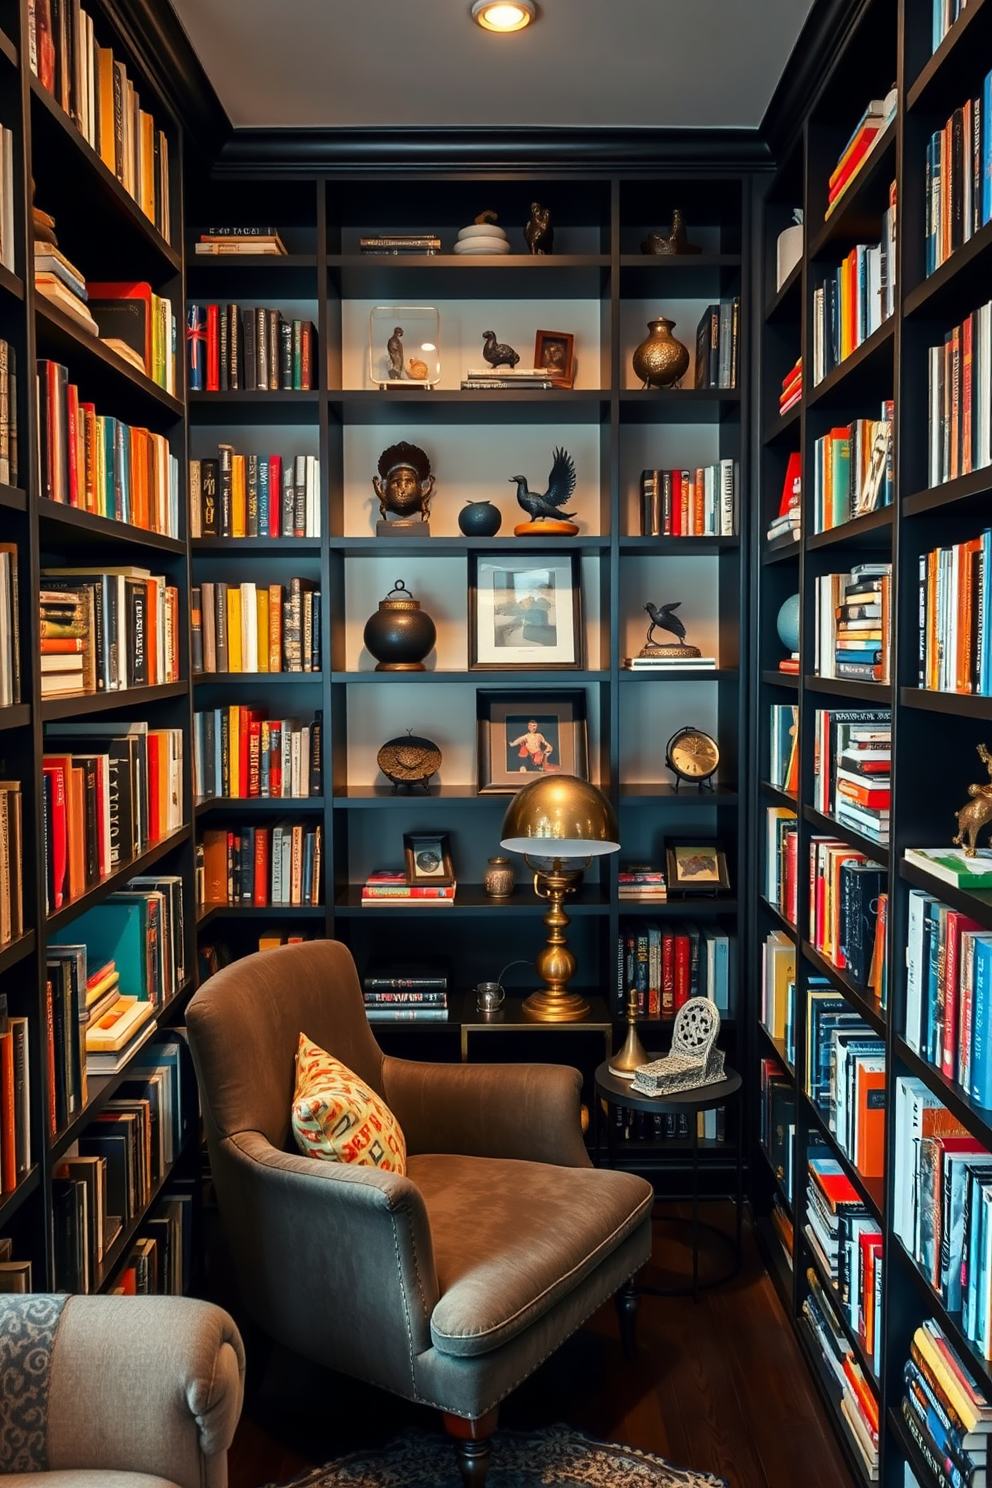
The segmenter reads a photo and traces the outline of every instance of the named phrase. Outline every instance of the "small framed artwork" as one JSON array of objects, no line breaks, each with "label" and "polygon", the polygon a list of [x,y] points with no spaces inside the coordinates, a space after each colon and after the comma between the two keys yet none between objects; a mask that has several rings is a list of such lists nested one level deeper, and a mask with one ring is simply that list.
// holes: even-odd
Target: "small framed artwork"
[{"label": "small framed artwork", "polygon": [[470,555],[469,580],[470,666],[475,669],[580,669],[582,664],[579,557],[573,554],[540,554],[493,558]]},{"label": "small framed artwork", "polygon": [[478,786],[480,793],[513,793],[531,780],[556,772],[588,779],[585,693],[577,690],[546,693],[478,692],[477,697],[478,738],[479,753]]},{"label": "small framed artwork", "polygon": [[432,833],[414,834],[404,833],[404,846],[407,882],[412,885],[449,886],[455,882],[450,852],[449,837],[447,833]]},{"label": "small framed artwork", "polygon": [[717,842],[685,842],[665,843],[668,894],[716,894],[730,887],[726,856]]},{"label": "small framed artwork", "polygon": [[536,334],[534,361],[534,368],[546,372],[548,377],[566,387],[571,388],[574,380],[574,335],[570,333],[538,330]]}]

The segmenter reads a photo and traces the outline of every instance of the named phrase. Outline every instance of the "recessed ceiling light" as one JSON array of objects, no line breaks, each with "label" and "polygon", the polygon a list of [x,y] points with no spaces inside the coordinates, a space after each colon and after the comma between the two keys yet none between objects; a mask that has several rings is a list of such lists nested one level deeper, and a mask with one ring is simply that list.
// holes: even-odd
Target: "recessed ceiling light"
[{"label": "recessed ceiling light", "polygon": [[523,30],[536,17],[536,6],[533,0],[474,0],[471,13],[474,20],[485,29],[497,32],[513,32]]}]

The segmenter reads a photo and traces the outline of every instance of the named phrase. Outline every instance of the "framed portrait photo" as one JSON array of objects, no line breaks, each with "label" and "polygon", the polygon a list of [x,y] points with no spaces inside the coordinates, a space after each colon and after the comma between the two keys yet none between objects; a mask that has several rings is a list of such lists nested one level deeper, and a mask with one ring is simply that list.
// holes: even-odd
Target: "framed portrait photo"
[{"label": "framed portrait photo", "polygon": [[475,669],[581,669],[582,657],[579,557],[571,553],[483,557],[470,554],[470,666]]},{"label": "framed portrait photo", "polygon": [[534,368],[545,372],[549,377],[563,386],[572,388],[574,380],[574,335],[570,333],[538,330],[536,334],[534,362]]},{"label": "framed portrait photo", "polygon": [[407,882],[412,885],[449,886],[455,882],[450,851],[448,833],[430,833],[404,834],[404,845]]},{"label": "framed portrait photo", "polygon": [[561,773],[588,779],[585,694],[579,690],[544,693],[481,692],[477,694],[478,738],[479,751],[478,786],[480,793],[512,793],[542,775]]},{"label": "framed portrait photo", "polygon": [[665,842],[668,894],[716,894],[730,887],[726,856],[717,842]]}]

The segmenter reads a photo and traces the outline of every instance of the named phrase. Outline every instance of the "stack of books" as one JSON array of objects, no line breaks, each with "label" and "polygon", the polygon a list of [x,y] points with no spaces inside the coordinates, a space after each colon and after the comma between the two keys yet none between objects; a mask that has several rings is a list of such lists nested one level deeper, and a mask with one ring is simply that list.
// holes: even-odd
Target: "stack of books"
[{"label": "stack of books", "polygon": [[667,892],[665,874],[663,870],[648,866],[630,864],[621,867],[618,873],[618,893],[620,901],[663,901],[667,899]]},{"label": "stack of books", "polygon": [[177,391],[176,370],[177,323],[171,299],[154,294],[148,282],[117,281],[113,282],[87,283],[89,308],[97,324],[101,341],[172,396]]},{"label": "stack of books", "polygon": [[462,390],[505,389],[510,388],[545,389],[562,388],[562,381],[551,376],[546,368],[487,368],[469,368],[460,385]]},{"label": "stack of books", "polygon": [[[842,1305],[835,1288],[823,1285],[815,1268],[808,1268],[806,1276],[809,1289],[802,1306],[802,1327],[813,1350],[821,1357],[833,1404],[839,1412],[845,1435],[857,1457],[863,1462],[866,1478],[873,1483],[878,1481],[879,1463],[878,1435],[879,1407],[873,1383],[854,1354],[840,1320]],[[873,1367],[876,1379],[880,1364],[881,1302],[881,1250],[869,1244],[872,1266],[864,1291],[870,1303],[870,1325],[874,1336]],[[860,1300],[861,1292],[856,1286],[852,1291],[856,1299]]]},{"label": "stack of books", "polygon": [[404,870],[381,869],[372,871],[362,887],[361,898],[361,907],[380,908],[397,906],[415,908],[452,906],[455,901],[457,884],[438,885],[410,884]]},{"label": "stack of books", "polygon": [[894,312],[896,263],[895,248],[895,185],[890,186],[890,205],[883,215],[881,241],[875,245],[857,244],[850,252],[836,271],[823,280],[813,295],[813,382],[817,385],[876,331]]},{"label": "stack of books", "polygon": [[914,1333],[903,1375],[905,1386],[900,1412],[936,1483],[949,1482],[973,1484],[985,1479],[991,1465],[989,1446],[992,1429],[992,1403],[965,1366],[935,1319],[927,1319]]},{"label": "stack of books", "polygon": [[192,1267],[192,1217],[193,1193],[190,1179],[177,1189],[173,1188],[141,1226],[141,1233],[131,1248],[113,1286],[107,1288],[108,1295],[183,1295],[188,1293]]},{"label": "stack of books", "polygon": [[797,870],[798,826],[796,813],[784,807],[766,807],[766,822],[765,894],[768,900],[791,925],[796,926],[798,919],[798,874]]},{"label": "stack of books", "polygon": [[430,233],[394,233],[362,236],[359,245],[361,253],[367,255],[391,255],[417,254],[438,255],[441,251],[441,240],[438,235]]},{"label": "stack of books", "polygon": [[304,391],[314,389],[317,374],[316,329],[311,321],[284,317],[278,308],[190,302],[187,312],[187,342],[190,391]]},{"label": "stack of books", "polygon": [[94,335],[99,336],[99,327],[87,304],[89,296],[84,276],[59,250],[54,241],[36,241],[34,245],[34,277],[36,290],[79,325]]},{"label": "stack of books", "polygon": [[852,1332],[861,1337],[869,1357],[877,1359],[880,1343],[878,1320],[881,1308],[881,1285],[882,1237],[877,1223],[835,1157],[827,1149],[813,1144],[808,1150],[806,1238],[819,1265],[818,1292],[828,1284],[833,1305],[842,1311]]},{"label": "stack of books", "polygon": [[893,403],[888,399],[882,406],[880,419],[860,419],[847,426],[836,427],[814,442],[813,531],[819,533],[891,504],[894,490],[892,429],[893,425]]},{"label": "stack of books", "polygon": [[986,528],[978,537],[924,553],[919,560],[919,600],[920,634],[918,683],[922,689],[986,696],[992,694],[992,607],[989,596],[992,583],[992,529]]},{"label": "stack of books", "polygon": [[369,1022],[442,1022],[448,1019],[448,973],[443,964],[405,962],[401,963],[372,963],[363,979],[363,997]]},{"label": "stack of books", "polygon": [[773,551],[784,548],[790,548],[801,538],[801,455],[794,450],[789,456],[778,513],[769,525],[766,535],[769,549]]},{"label": "stack of books", "polygon": [[840,822],[884,841],[888,838],[890,794],[891,744],[891,713],[889,709],[817,709],[815,715],[815,734],[813,807],[824,815],[833,815]]},{"label": "stack of books", "polygon": [[212,226],[203,231],[193,249],[197,256],[215,256],[244,254],[272,256],[284,256],[287,251],[276,228],[269,226],[239,226],[225,227]]},{"label": "stack of books", "polygon": [[694,377],[694,387],[698,389],[734,389],[738,386],[740,296],[707,306],[697,326]]},{"label": "stack of books", "polygon": [[769,783],[775,788],[796,797],[798,790],[798,705],[770,705],[769,728],[770,762]]},{"label": "stack of books", "polygon": [[884,934],[887,874],[880,865],[842,840],[817,835],[811,840],[809,854],[809,888],[810,900],[809,941],[824,959],[847,973],[851,982],[870,991],[881,1004],[885,1004]]},{"label": "stack of books", "polygon": [[218,458],[193,459],[189,463],[189,492],[191,535],[194,539],[213,537],[315,538],[321,536],[320,464],[317,456],[304,454],[263,456],[236,453],[231,445],[219,445]]},{"label": "stack of books", "polygon": [[802,365],[802,357],[800,356],[788,374],[783,380],[779,403],[779,412],[782,416],[801,401],[803,388]]},{"label": "stack of books", "polygon": [[992,1004],[992,935],[962,911],[951,909],[936,897],[916,888],[909,893],[907,940],[906,1042],[917,1055],[963,1088],[985,1110],[992,1106],[992,1061],[987,1031]]},{"label": "stack of books", "polygon": [[197,801],[219,798],[282,799],[317,797],[322,795],[322,711],[317,712],[312,722],[302,724],[297,718],[269,719],[267,708],[237,705],[195,712],[194,719],[194,793]]},{"label": "stack of books", "polygon": [[22,790],[20,781],[2,781],[0,785],[0,948],[19,937],[24,932],[23,911],[23,827]]},{"label": "stack of books", "polygon": [[884,1165],[885,1043],[832,987],[807,990],[807,1041],[815,1062],[807,1072],[807,1091],[845,1155],[864,1178],[882,1178]]},{"label": "stack of books", "polygon": [[96,669],[93,594],[88,589],[68,590],[43,588],[38,595],[40,637],[41,697],[51,697],[96,691]]},{"label": "stack of books", "polygon": [[321,671],[321,593],[314,580],[294,576],[287,584],[257,585],[253,582],[237,584],[206,582],[191,591],[192,647],[195,673],[210,674],[299,672],[310,673]]},{"label": "stack of books", "polygon": [[670,1018],[692,997],[707,997],[723,1012],[728,1012],[730,1001],[730,980],[731,938],[718,929],[689,922],[667,921],[663,924],[647,921],[626,929],[617,938],[617,987],[614,1011],[619,1018],[625,1016],[631,991],[636,992],[638,1016],[643,1019]]},{"label": "stack of books", "polygon": [[322,841],[323,830],[321,822],[294,822],[288,819],[270,827],[243,826],[237,830],[207,829],[197,850],[198,901],[201,905],[284,906],[318,906],[321,902]]},{"label": "stack of books", "polygon": [[992,139],[987,122],[992,111],[992,72],[984,78],[981,94],[955,110],[943,128],[932,134],[927,146],[925,207],[926,271],[928,276],[992,219]]},{"label": "stack of books", "polygon": [[682,657],[669,655],[660,651],[646,656],[624,657],[623,668],[635,671],[664,671],[679,672],[697,670],[714,670],[718,667],[716,657],[694,656]]},{"label": "stack of books", "polygon": [[992,379],[992,301],[980,307],[946,333],[942,343],[929,348],[928,365],[929,403],[928,426],[928,485],[933,486],[989,465],[992,461],[992,419],[990,415]]},{"label": "stack of books", "polygon": [[[795,1115],[796,1097],[794,1082],[777,1059],[766,1057],[760,1061],[760,1089],[761,1097],[759,1135],[761,1145],[789,1203],[792,1204],[796,1121]],[[787,1228],[791,1238],[792,1222],[790,1217]]]},{"label": "stack of books", "polygon": [[15,250],[14,180],[14,138],[13,131],[0,124],[0,265],[14,274],[16,261]]},{"label": "stack of books", "polygon": [[19,475],[17,425],[17,399],[16,350],[6,339],[0,338],[0,485],[17,486]]},{"label": "stack of books", "polygon": [[737,464],[729,458],[707,467],[690,470],[642,470],[641,475],[641,534],[645,536],[733,536],[736,530],[736,506]]},{"label": "stack of books", "polygon": [[894,86],[884,99],[870,102],[842,152],[829,178],[828,204],[824,219],[829,219],[847,190],[865,166],[891,120],[894,118],[897,106],[897,91]]},{"label": "stack of books", "polygon": [[[42,647],[42,696],[111,691],[172,683],[179,681],[179,590],[143,567],[124,566],[111,569],[89,568],[43,569],[39,605]],[[45,642],[62,642],[46,652]]]},{"label": "stack of books", "polygon": [[885,682],[889,681],[891,636],[890,617],[891,563],[866,563],[855,566],[850,573],[822,575],[815,583],[815,674],[819,676]]}]

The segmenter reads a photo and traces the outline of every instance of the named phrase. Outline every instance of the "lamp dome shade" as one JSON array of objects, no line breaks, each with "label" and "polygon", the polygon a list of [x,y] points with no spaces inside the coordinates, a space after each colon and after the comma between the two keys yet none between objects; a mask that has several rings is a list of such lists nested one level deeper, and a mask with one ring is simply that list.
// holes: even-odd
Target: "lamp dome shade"
[{"label": "lamp dome shade", "polygon": [[619,829],[613,808],[604,794],[590,783],[573,776],[555,774],[544,776],[525,785],[515,796],[504,817],[500,846],[520,854],[534,851],[563,858],[601,855],[619,850]]}]

